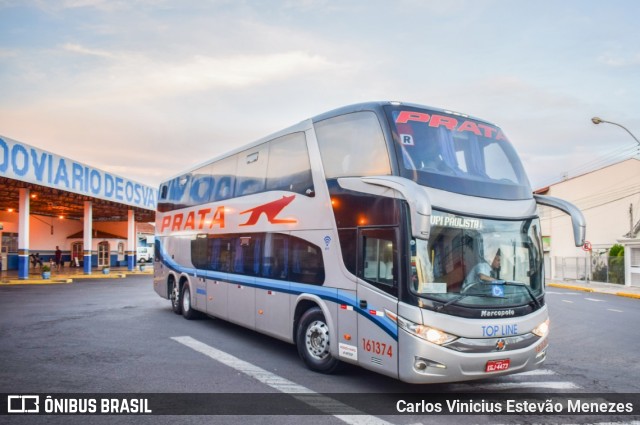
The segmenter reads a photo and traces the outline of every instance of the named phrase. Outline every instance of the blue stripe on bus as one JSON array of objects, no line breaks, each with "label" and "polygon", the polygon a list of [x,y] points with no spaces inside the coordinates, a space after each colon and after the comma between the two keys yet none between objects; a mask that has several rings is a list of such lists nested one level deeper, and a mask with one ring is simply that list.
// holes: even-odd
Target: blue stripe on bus
[{"label": "blue stripe on bus", "polygon": [[[360,308],[358,299],[353,295],[341,291],[336,288],[331,288],[265,278],[191,268],[183,266],[168,256],[159,240],[154,243],[158,244],[162,263],[170,269],[178,273],[183,273],[201,278],[221,280],[229,283],[295,295],[306,293],[317,296],[324,300],[343,305],[351,306],[356,313],[368,319],[394,339],[398,339],[397,324],[386,316],[371,315],[370,310],[378,310],[370,306],[365,309]],[[197,293],[207,294],[205,292],[198,289]]]}]

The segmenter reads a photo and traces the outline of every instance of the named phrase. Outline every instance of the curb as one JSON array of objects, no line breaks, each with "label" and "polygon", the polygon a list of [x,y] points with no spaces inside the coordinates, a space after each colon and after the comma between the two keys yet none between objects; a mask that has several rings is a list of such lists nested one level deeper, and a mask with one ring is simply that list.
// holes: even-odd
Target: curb
[{"label": "curb", "polygon": [[46,279],[39,278],[19,279],[10,279],[0,282],[0,286],[34,285],[45,285],[66,284],[73,283],[74,280],[87,279],[123,279],[131,275],[153,275],[153,273],[145,272],[138,272],[134,271],[132,272],[118,272],[106,274],[98,274],[76,275],[72,277],[66,277]]},{"label": "curb", "polygon": [[26,279],[22,280],[14,279],[3,282],[0,283],[0,286],[30,285],[43,285],[64,284],[68,284],[73,282],[73,280],[69,278],[70,279]]},{"label": "curb", "polygon": [[547,283],[547,286],[558,288],[568,289],[573,290],[594,293],[607,294],[636,299],[640,299],[640,294],[624,292],[611,292],[603,290],[599,290],[592,288],[582,286],[554,283]]},{"label": "curb", "polygon": [[580,286],[564,284],[552,283],[547,283],[547,286],[551,286],[551,287],[567,289],[576,290],[587,292],[595,292],[594,288],[589,288]]},{"label": "curb", "polygon": [[615,295],[629,298],[640,299],[640,294],[627,293],[621,292],[616,292]]}]

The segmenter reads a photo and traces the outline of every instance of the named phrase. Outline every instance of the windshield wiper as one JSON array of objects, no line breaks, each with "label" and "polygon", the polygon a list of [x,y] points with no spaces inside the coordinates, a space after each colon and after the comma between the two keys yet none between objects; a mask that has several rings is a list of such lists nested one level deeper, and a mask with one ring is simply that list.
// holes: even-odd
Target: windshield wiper
[{"label": "windshield wiper", "polygon": [[497,281],[492,284],[503,284],[509,286],[523,287],[533,301],[537,309],[541,308],[542,306],[540,302],[537,298],[533,293],[528,285],[525,284],[520,282],[510,281],[505,280],[503,281]]},{"label": "windshield wiper", "polygon": [[[467,290],[479,284],[488,285],[499,285],[510,286],[523,287],[533,301],[537,309],[542,307],[540,303],[531,290],[528,285],[519,282],[503,280],[496,280],[491,282],[483,281],[479,281],[472,284],[465,288]],[[472,296],[490,298],[505,298],[492,295],[477,293],[464,293],[435,308],[436,311],[440,311],[453,304],[467,297]]]},{"label": "windshield wiper", "polygon": [[[464,293],[466,294],[461,294],[445,303],[435,307],[435,311],[440,311],[444,309],[450,305],[454,304],[463,299],[467,297],[474,296],[478,297],[491,298],[495,298],[494,296],[486,294],[480,293]],[[469,287],[476,285],[477,283],[470,286]]]}]

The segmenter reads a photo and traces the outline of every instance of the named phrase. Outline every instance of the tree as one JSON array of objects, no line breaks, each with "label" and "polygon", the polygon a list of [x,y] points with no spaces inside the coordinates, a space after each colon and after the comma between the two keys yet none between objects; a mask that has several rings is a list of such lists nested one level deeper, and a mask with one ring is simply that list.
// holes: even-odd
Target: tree
[{"label": "tree", "polygon": [[609,253],[609,279],[611,283],[615,283],[624,284],[624,247],[619,244],[615,244],[610,248]]},{"label": "tree", "polygon": [[609,252],[609,256],[612,257],[624,257],[624,246],[623,246],[619,244],[615,244],[610,248]]}]

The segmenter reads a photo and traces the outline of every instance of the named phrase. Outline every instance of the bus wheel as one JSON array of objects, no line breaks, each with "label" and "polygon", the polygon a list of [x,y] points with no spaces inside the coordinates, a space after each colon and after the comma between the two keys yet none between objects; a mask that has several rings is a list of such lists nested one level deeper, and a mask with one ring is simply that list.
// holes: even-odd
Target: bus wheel
[{"label": "bus wheel", "polygon": [[172,288],[170,296],[172,306],[172,310],[177,314],[182,314],[182,305],[180,299],[180,290],[178,282],[174,279],[172,279],[171,284],[172,284]]},{"label": "bus wheel", "polygon": [[330,340],[329,329],[323,314],[320,308],[315,307],[306,311],[301,317],[298,325],[296,338],[298,351],[300,356],[308,368],[315,371],[329,374],[335,371],[340,363],[339,360],[333,357],[330,352]]},{"label": "bus wheel", "polygon": [[199,318],[199,313],[191,307],[191,302],[189,285],[185,283],[183,287],[181,298],[181,308],[183,317],[189,320],[193,320]]}]

